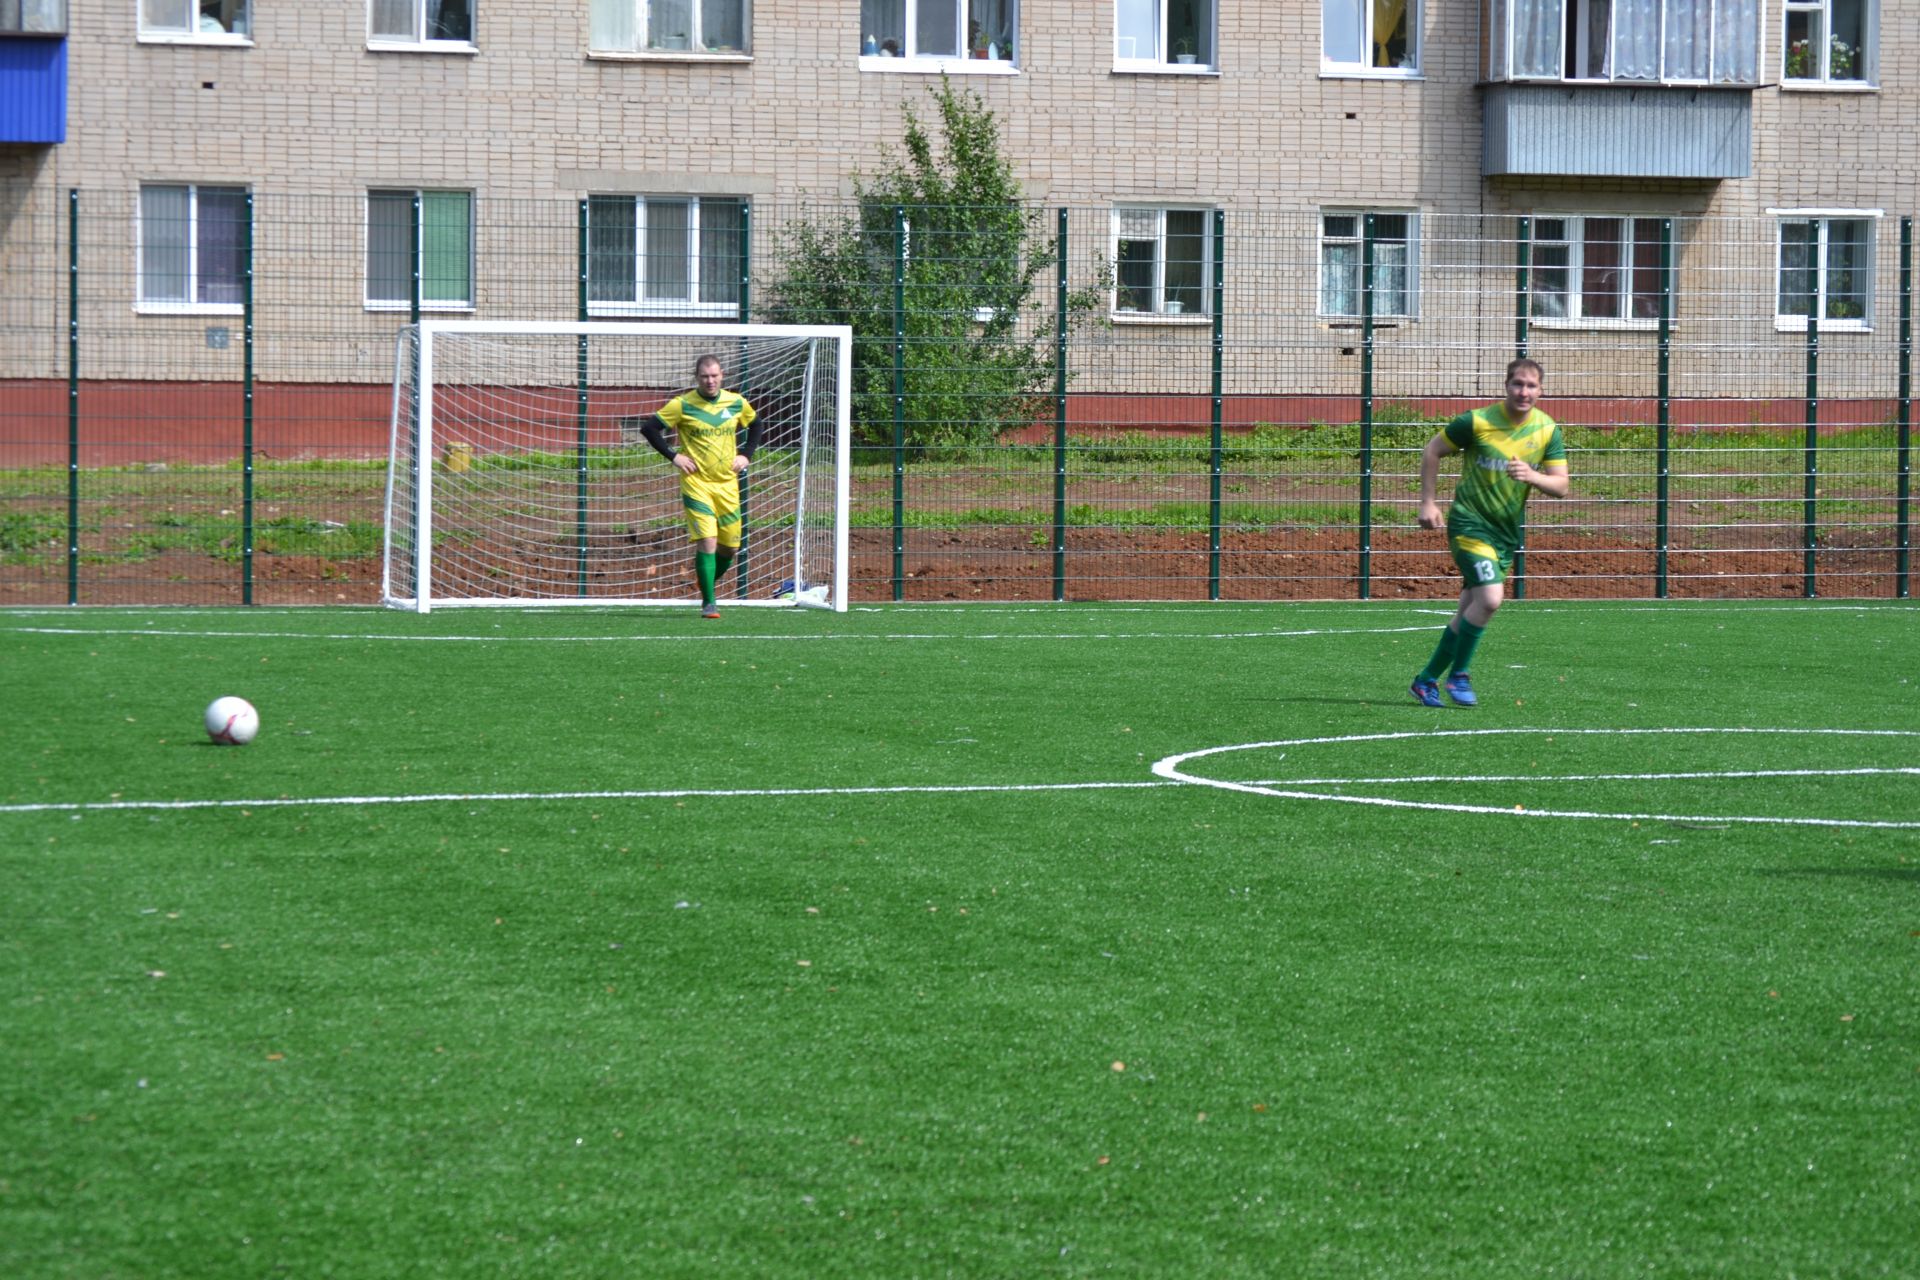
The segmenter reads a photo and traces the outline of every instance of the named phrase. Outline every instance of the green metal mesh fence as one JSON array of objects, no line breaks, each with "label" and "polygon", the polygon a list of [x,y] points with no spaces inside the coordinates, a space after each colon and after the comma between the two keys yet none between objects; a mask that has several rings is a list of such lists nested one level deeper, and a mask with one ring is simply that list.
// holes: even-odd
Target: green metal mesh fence
[{"label": "green metal mesh fence", "polygon": [[[1745,220],[1627,216],[1424,216],[1410,209],[1237,213],[1186,207],[1045,210],[874,209],[632,197],[520,202],[421,190],[320,198],[177,186],[121,191],[6,190],[0,244],[0,599],[10,603],[326,603],[375,599],[395,335],[418,314],[507,319],[786,319],[856,327],[852,593],[866,599],[1446,597],[1458,588],[1442,537],[1413,527],[1420,447],[1454,413],[1498,399],[1505,361],[1524,353],[1546,367],[1544,407],[1564,425],[1575,483],[1568,500],[1535,500],[1517,592],[1553,596],[1907,596],[1910,546],[1911,219],[1814,213]],[[809,241],[842,236],[827,289],[802,289]]]}]

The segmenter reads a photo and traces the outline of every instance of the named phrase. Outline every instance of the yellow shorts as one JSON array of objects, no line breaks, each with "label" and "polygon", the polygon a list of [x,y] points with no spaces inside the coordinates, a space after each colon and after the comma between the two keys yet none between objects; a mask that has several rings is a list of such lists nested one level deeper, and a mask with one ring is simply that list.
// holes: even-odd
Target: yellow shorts
[{"label": "yellow shorts", "polygon": [[737,548],[741,540],[741,521],[738,479],[733,477],[716,482],[697,477],[682,477],[681,492],[691,540],[698,541],[707,538],[716,538],[718,545]]},{"label": "yellow shorts", "polygon": [[1512,551],[1499,548],[1484,540],[1468,534],[1450,534],[1449,541],[1452,558],[1460,570],[1465,586],[1471,588],[1503,583],[1512,571],[1515,557]]}]

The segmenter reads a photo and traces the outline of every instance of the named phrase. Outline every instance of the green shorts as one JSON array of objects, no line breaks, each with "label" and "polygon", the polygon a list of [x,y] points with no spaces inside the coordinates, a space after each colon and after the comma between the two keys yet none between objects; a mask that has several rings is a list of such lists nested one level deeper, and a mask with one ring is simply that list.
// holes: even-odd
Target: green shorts
[{"label": "green shorts", "polygon": [[1450,529],[1448,541],[1451,554],[1461,573],[1466,589],[1501,584],[1513,570],[1515,549],[1496,545],[1476,531]]}]

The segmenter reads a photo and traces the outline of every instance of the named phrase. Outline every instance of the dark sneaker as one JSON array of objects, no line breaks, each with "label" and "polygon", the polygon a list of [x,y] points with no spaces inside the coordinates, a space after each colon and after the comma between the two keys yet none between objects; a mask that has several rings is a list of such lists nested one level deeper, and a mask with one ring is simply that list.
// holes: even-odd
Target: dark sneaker
[{"label": "dark sneaker", "polygon": [[1462,672],[1449,676],[1444,683],[1444,688],[1447,695],[1453,702],[1462,707],[1477,707],[1477,699],[1468,675]]},{"label": "dark sneaker", "polygon": [[1409,691],[1414,700],[1427,707],[1440,708],[1444,705],[1441,698],[1437,682],[1423,676],[1416,676],[1410,686]]},{"label": "dark sneaker", "polygon": [[702,618],[707,619],[715,620],[720,619],[721,615],[716,605],[712,604],[707,604],[702,606]]}]

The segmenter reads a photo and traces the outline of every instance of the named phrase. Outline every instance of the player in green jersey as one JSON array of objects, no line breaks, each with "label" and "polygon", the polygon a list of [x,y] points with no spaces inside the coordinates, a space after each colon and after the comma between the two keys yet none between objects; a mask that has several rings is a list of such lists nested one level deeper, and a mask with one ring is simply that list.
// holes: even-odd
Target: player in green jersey
[{"label": "player in green jersey", "polygon": [[[1542,368],[1532,360],[1518,359],[1508,364],[1503,403],[1459,415],[1426,444],[1421,461],[1418,524],[1425,529],[1446,528],[1451,553],[1464,578],[1459,606],[1427,664],[1413,679],[1409,693],[1427,707],[1442,707],[1441,688],[1458,705],[1469,708],[1478,702],[1468,673],[1476,646],[1504,596],[1504,583],[1521,542],[1524,507],[1533,490],[1564,498],[1571,488],[1565,450],[1558,424],[1535,406],[1541,392]],[[1436,499],[1440,461],[1458,452],[1465,455],[1461,477],[1444,521]]]},{"label": "player in green jersey", "polygon": [[[723,389],[724,369],[717,355],[701,355],[695,365],[696,388],[673,398],[639,428],[649,443],[680,472],[681,496],[694,549],[694,566],[705,618],[717,619],[716,585],[730,567],[742,541],[739,477],[746,471],[760,440],[755,411],[743,395]],[[678,448],[667,445],[666,432],[674,431]],[[741,444],[738,433],[743,427],[748,434]]]}]

